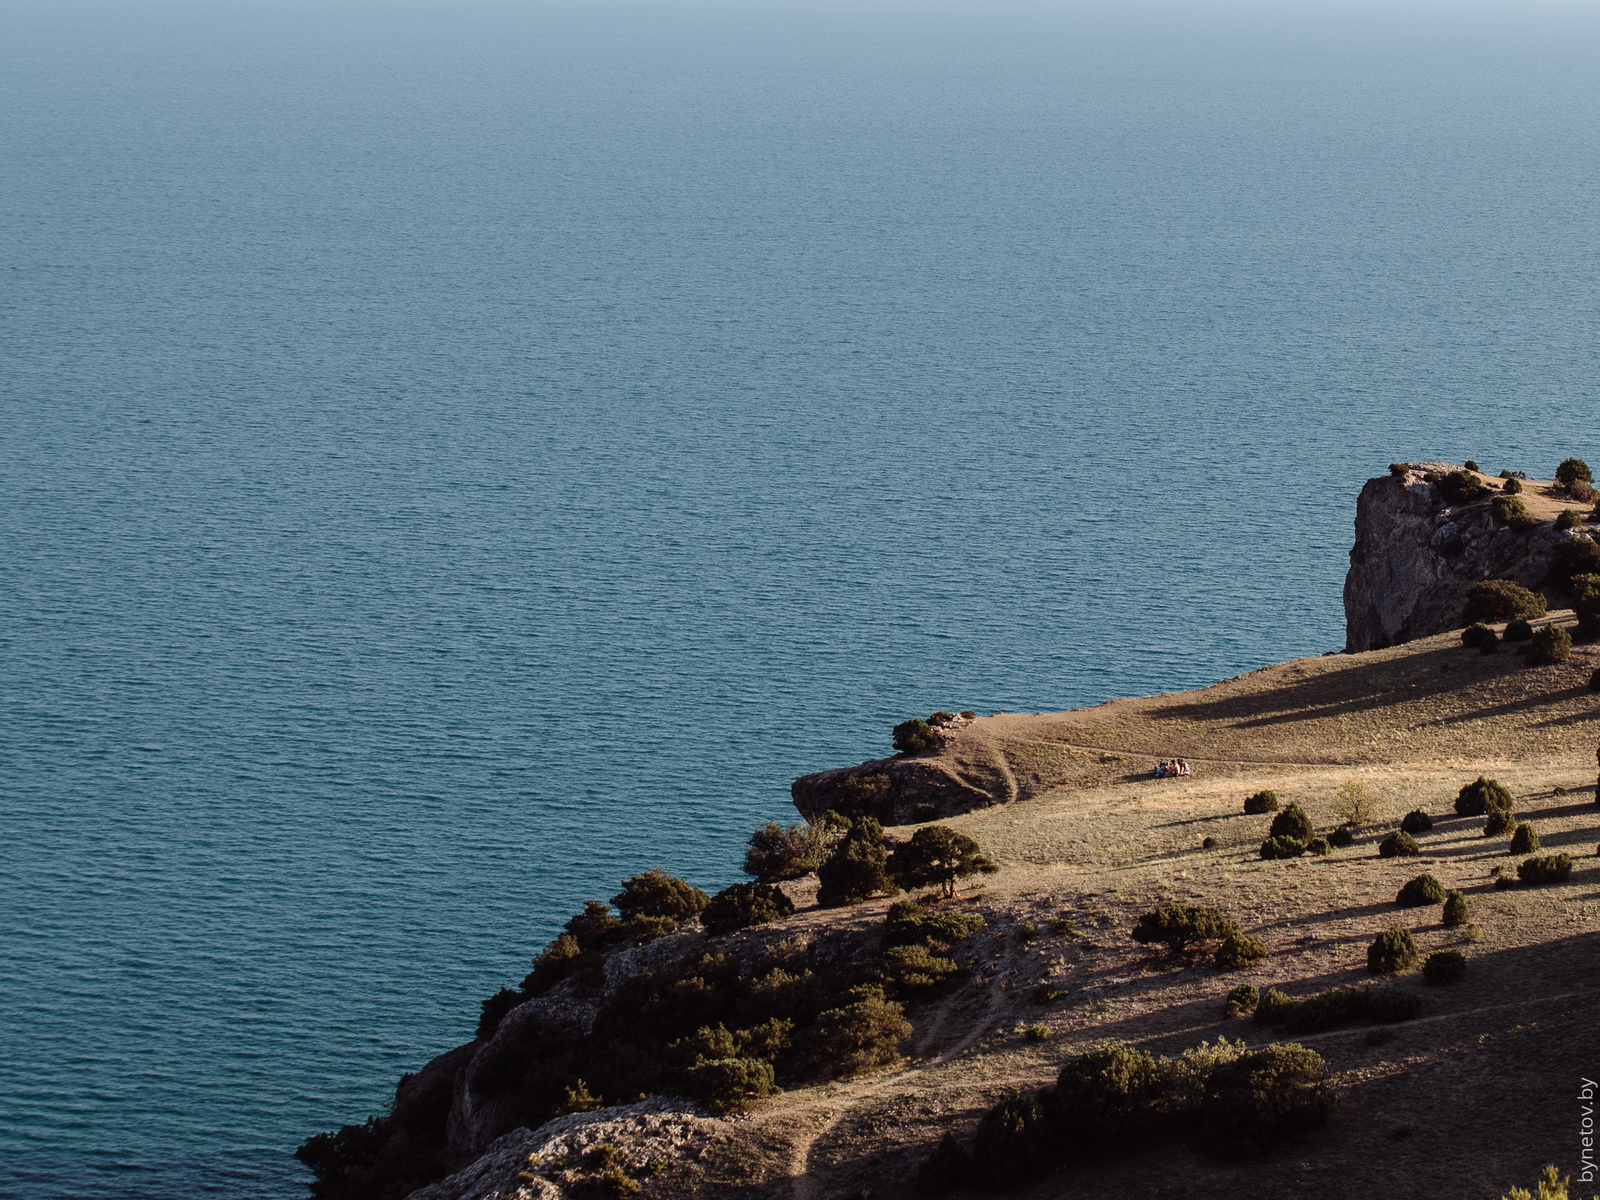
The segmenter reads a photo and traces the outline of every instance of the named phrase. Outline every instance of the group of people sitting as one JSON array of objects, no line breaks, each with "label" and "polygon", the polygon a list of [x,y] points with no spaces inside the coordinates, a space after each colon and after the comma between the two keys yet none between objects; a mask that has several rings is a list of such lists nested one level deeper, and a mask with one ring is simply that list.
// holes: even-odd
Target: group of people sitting
[{"label": "group of people sitting", "polygon": [[1179,777],[1186,777],[1192,774],[1190,766],[1185,759],[1175,758],[1159,762],[1154,774],[1156,778]]}]

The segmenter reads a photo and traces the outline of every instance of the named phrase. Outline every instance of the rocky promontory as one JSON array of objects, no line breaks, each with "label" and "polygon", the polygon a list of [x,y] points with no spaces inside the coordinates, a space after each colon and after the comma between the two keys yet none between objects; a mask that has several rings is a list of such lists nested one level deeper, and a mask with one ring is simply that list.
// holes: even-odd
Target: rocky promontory
[{"label": "rocky promontory", "polygon": [[[1590,505],[1554,481],[1517,480],[1517,493],[1525,514],[1514,521],[1495,518],[1494,498],[1505,495],[1506,480],[1447,463],[1398,463],[1388,476],[1368,480],[1358,497],[1354,541],[1343,595],[1347,626],[1346,652],[1354,653],[1400,644],[1462,626],[1460,615],[1468,588],[1486,579],[1510,579],[1536,592],[1547,588],[1559,544],[1592,537],[1589,527],[1557,529],[1560,513],[1575,506],[1587,511]],[[1483,494],[1472,488],[1452,494],[1451,477],[1475,480]]]}]

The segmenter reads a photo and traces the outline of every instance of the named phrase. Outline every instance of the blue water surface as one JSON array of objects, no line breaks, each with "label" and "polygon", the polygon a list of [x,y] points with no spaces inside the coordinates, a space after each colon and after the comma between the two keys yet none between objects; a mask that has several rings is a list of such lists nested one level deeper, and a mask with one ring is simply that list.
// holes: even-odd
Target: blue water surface
[{"label": "blue water surface", "polygon": [[713,889],[737,879],[743,840],[765,818],[791,819],[787,786],[798,774],[886,753],[892,723],[933,709],[1048,710],[1194,685],[1344,644],[1340,594],[1357,488],[1394,458],[1448,458],[1547,473],[1569,452],[1595,456],[1600,39],[1590,16],[1194,9],[1060,10],[659,4],[639,7],[166,5],[133,1],[0,9],[0,1194],[10,1197],[299,1196],[306,1178],[289,1155],[303,1136],[382,1109],[399,1074],[471,1035],[479,999],[511,981],[580,901],[657,864]]}]

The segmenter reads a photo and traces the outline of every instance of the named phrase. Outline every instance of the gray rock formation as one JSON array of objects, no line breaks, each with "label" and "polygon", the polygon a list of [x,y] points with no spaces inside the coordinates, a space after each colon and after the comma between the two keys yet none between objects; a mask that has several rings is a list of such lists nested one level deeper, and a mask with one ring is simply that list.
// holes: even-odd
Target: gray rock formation
[{"label": "gray rock formation", "polygon": [[1485,579],[1510,579],[1538,592],[1549,581],[1552,551],[1563,540],[1587,535],[1577,529],[1558,533],[1548,521],[1523,531],[1496,524],[1490,515],[1490,498],[1452,508],[1423,474],[1461,469],[1447,463],[1416,463],[1404,474],[1368,480],[1358,497],[1354,544],[1344,590],[1348,653],[1401,643],[1459,627],[1465,596],[1470,586]]}]

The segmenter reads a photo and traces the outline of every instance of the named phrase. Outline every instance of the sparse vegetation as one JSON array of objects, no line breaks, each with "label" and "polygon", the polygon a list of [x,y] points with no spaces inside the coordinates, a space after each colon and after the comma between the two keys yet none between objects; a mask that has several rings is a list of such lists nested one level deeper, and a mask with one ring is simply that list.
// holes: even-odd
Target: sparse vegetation
[{"label": "sparse vegetation", "polygon": [[1378,847],[1380,858],[1417,856],[1420,852],[1420,847],[1413,836],[1402,830],[1390,834],[1381,841]]},{"label": "sparse vegetation", "polygon": [[1426,982],[1432,985],[1447,985],[1458,981],[1464,977],[1466,970],[1466,958],[1460,951],[1449,949],[1431,953],[1423,964],[1423,975]]},{"label": "sparse vegetation", "polygon": [[1396,904],[1402,907],[1422,907],[1442,903],[1446,898],[1446,893],[1441,883],[1430,873],[1424,873],[1413,878],[1402,887],[1396,897]]},{"label": "sparse vegetation", "polygon": [[1570,854],[1563,852],[1558,854],[1527,859],[1519,865],[1517,874],[1519,882],[1535,885],[1564,882],[1570,877],[1571,867]]},{"label": "sparse vegetation", "polygon": [[1270,813],[1278,811],[1279,803],[1276,793],[1270,790],[1261,790],[1246,798],[1244,805],[1244,813],[1252,815]]},{"label": "sparse vegetation", "polygon": [[1349,780],[1342,785],[1336,799],[1336,811],[1345,825],[1358,828],[1380,819],[1386,799],[1381,793],[1364,782],[1357,780]]},{"label": "sparse vegetation", "polygon": [[1420,809],[1416,809],[1406,814],[1402,821],[1401,830],[1413,836],[1431,831],[1434,822],[1427,813]]},{"label": "sparse vegetation", "polygon": [[1369,948],[1367,959],[1368,971],[1373,974],[1395,974],[1414,967],[1418,959],[1418,951],[1414,939],[1409,931],[1397,925],[1392,925],[1376,938]]},{"label": "sparse vegetation", "polygon": [[1050,1036],[1050,1032],[1049,1027],[1041,1024],[1035,1024],[1028,1027],[1025,1033],[1026,1040],[1035,1042],[1047,1040]]},{"label": "sparse vegetation", "polygon": [[[1547,611],[1546,602],[1542,596],[1508,578],[1480,582],[1469,589],[1463,610],[1462,621],[1464,625],[1497,623],[1519,618],[1527,619],[1544,617]],[[1495,506],[1505,503],[1522,507],[1522,500],[1503,501],[1497,500]]]},{"label": "sparse vegetation", "polygon": [[1561,1176],[1554,1165],[1546,1165],[1536,1185],[1536,1191],[1515,1187],[1500,1200],[1569,1200],[1570,1176]]}]

